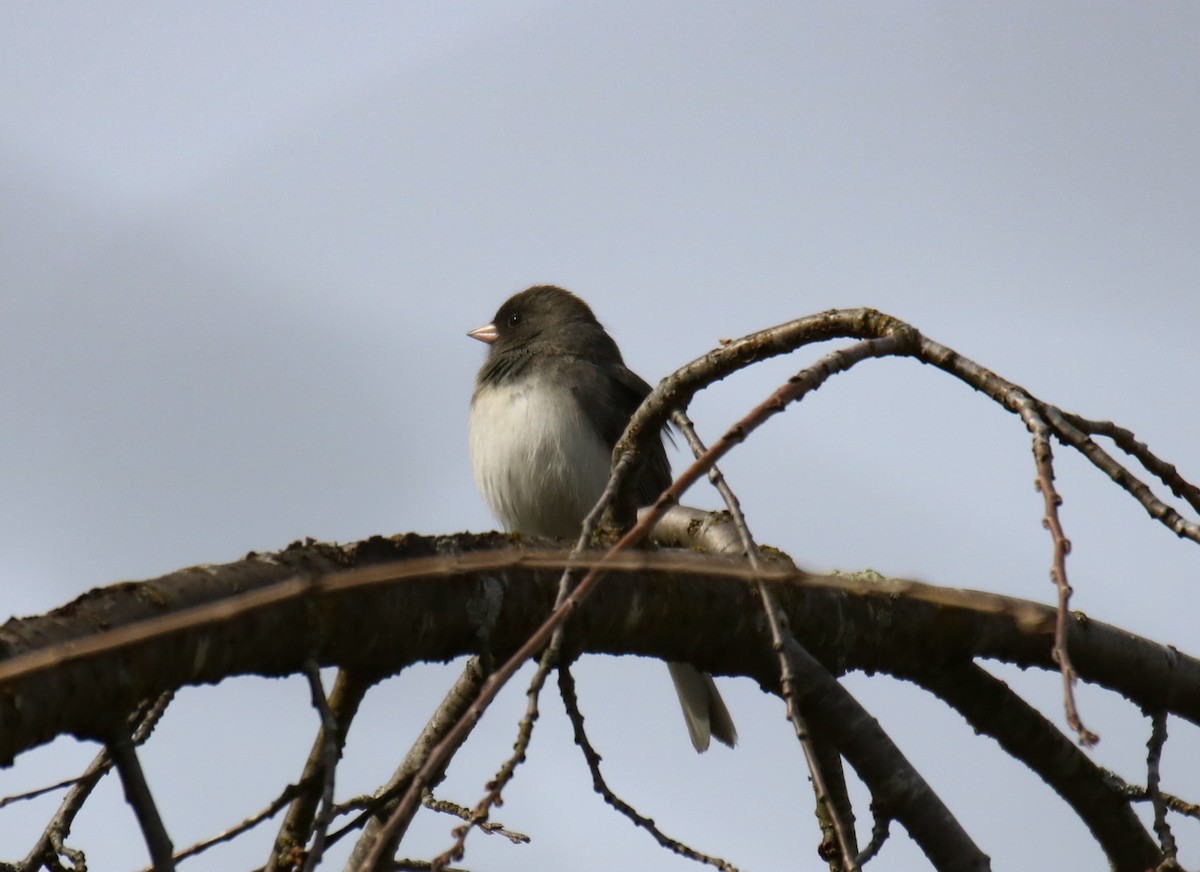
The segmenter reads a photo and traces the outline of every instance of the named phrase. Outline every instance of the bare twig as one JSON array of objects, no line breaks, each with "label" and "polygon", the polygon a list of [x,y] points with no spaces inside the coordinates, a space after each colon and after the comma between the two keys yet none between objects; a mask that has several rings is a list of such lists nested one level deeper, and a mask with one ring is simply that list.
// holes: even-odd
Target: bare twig
[{"label": "bare twig", "polygon": [[[518,725],[518,734],[511,754],[502,764],[497,774],[487,786],[486,792],[474,809],[466,825],[455,829],[453,845],[432,861],[432,869],[443,870],[451,860],[461,859],[465,849],[465,840],[472,827],[482,826],[487,822],[491,807],[500,803],[503,790],[512,778],[516,769],[524,760],[538,713],[539,697],[551,667],[557,662],[563,639],[562,627],[555,628],[546,647],[541,654],[527,690],[527,708]],[[621,480],[627,464],[617,464],[599,500],[583,521],[580,534],[572,551],[571,556],[579,555],[586,548]],[[572,590],[574,570],[569,565],[561,575],[554,609],[560,608]],[[415,783],[409,789],[409,796],[416,787]],[[411,802],[406,795],[404,803]]]},{"label": "bare twig", "polygon": [[[472,810],[451,801],[435,798],[428,789],[422,796],[422,806],[431,810],[457,817],[465,821],[470,821],[473,815]],[[502,835],[514,844],[527,844],[532,840],[528,835],[507,829],[502,823],[490,821],[477,825],[484,833]]]},{"label": "bare twig", "polygon": [[1147,792],[1152,803],[1154,818],[1154,829],[1162,849],[1164,860],[1160,868],[1178,868],[1177,856],[1178,849],[1166,815],[1167,810],[1160,788],[1160,769],[1161,755],[1167,737],[1166,714],[1162,710],[1150,714],[1152,728],[1150,737],[1147,743],[1148,752],[1147,761]]},{"label": "bare twig", "polygon": [[320,717],[321,725],[321,751],[322,763],[320,768],[322,776],[321,805],[312,827],[313,837],[302,872],[314,872],[323,854],[328,828],[332,817],[334,784],[338,757],[342,743],[338,721],[333,712],[326,697],[318,665],[312,660],[304,670],[310,687],[312,702]]},{"label": "bare twig", "polygon": [[[1186,519],[1176,510],[1156,496],[1149,487],[1080,430],[1057,408],[1043,404],[1047,419],[1055,431],[1055,435],[1065,444],[1073,446],[1120,487],[1134,497],[1153,519],[1157,520],[1180,537],[1200,543],[1200,524]],[[1192,497],[1185,488],[1182,493],[1190,504]],[[1177,485],[1168,479],[1168,485],[1175,492]],[[1160,461],[1163,467],[1174,468]]]},{"label": "bare twig", "polygon": [[[272,817],[294,800],[296,796],[309,788],[305,783],[288,784],[276,799],[259,812],[247,818],[240,823],[217,834],[197,842],[187,848],[175,853],[174,858],[176,862],[195,856],[217,845],[234,839]],[[144,872],[153,872],[153,867],[148,867]]]},{"label": "bare twig", "polygon": [[60,782],[9,796],[0,799],[0,809],[14,803],[32,800],[52,792],[66,789],[78,784],[84,776],[80,775]]},{"label": "bare twig", "polygon": [[[629,425],[613,451],[614,462],[639,469],[644,460],[644,451],[652,435],[661,432],[673,410],[686,410],[695,394],[706,387],[755,362],[794,351],[805,346],[837,338],[873,339],[900,334],[918,335],[915,330],[897,319],[871,309],[830,310],[807,316],[750,334],[733,342],[726,343],[680,368],[659,383],[634,414]],[[615,497],[612,514],[620,520],[633,517],[636,500],[627,477],[621,484]]]},{"label": "bare twig", "polygon": [[1200,489],[1183,478],[1178,472],[1175,466],[1157,457],[1144,442],[1139,441],[1130,430],[1120,427],[1111,422],[1090,420],[1078,415],[1063,412],[1064,419],[1079,430],[1085,433],[1109,438],[1122,450],[1137,460],[1143,467],[1171,489],[1172,493],[1184,500],[1196,511],[1200,513]]},{"label": "bare twig", "polygon": [[107,748],[121,779],[127,801],[133,809],[144,836],[155,872],[170,872],[174,871],[173,847],[151,794],[131,739],[120,729],[107,743]]},{"label": "bare twig", "polygon": [[[728,483],[719,467],[714,463],[708,474],[709,481],[718,492],[726,506],[734,525],[743,552],[756,570],[762,565],[758,547],[749,529],[740,501]],[[683,410],[675,410],[671,415],[671,420],[681,432],[696,458],[703,456],[707,448],[697,433],[694,424]]]},{"label": "bare twig", "polygon": [[[832,872],[843,872],[851,868],[858,870],[862,864],[858,861],[859,847],[855,824],[855,817],[849,794],[841,755],[836,745],[829,737],[810,730],[810,743],[819,768],[825,799],[823,803],[818,796],[815,810],[822,836],[818,849],[818,855],[827,861]],[[843,847],[854,852],[854,857],[848,861],[844,861]]]},{"label": "bare twig", "polygon": [[491,808],[500,803],[503,790],[511,780],[517,767],[525,761],[535,722],[539,716],[538,701],[549,669],[558,653],[548,646],[542,655],[527,692],[527,704],[526,711],[519,723],[517,736],[512,753],[502,764],[494,779],[487,786],[486,793],[472,811],[467,823],[454,829],[452,846],[432,861],[432,868],[437,872],[446,868],[451,861],[462,859],[465,849],[465,840],[471,829],[488,821]]},{"label": "bare twig", "polygon": [[868,844],[860,853],[857,858],[857,862],[861,867],[874,858],[882,848],[889,836],[891,819],[889,816],[880,813],[873,808],[873,822],[871,839]]},{"label": "bare twig", "polygon": [[[1135,784],[1130,784],[1111,770],[1102,769],[1103,777],[1114,789],[1133,802],[1151,802],[1152,798],[1146,788]],[[1200,821],[1200,803],[1192,803],[1173,794],[1159,790],[1159,797],[1167,809],[1187,817]]]},{"label": "bare twig", "polygon": [[[756,587],[772,636],[772,645],[779,660],[781,689],[789,719],[801,744],[809,770],[818,807],[818,817],[823,829],[831,829],[841,867],[847,872],[858,872],[857,841],[853,827],[853,814],[840,770],[840,757],[830,753],[819,754],[816,745],[819,740],[811,735],[798,706],[795,687],[795,669],[783,641],[784,619],[774,599],[763,582],[758,580]],[[715,463],[709,471],[709,479],[722,497],[733,520],[745,554],[752,568],[757,572],[763,568],[759,549],[751,534],[739,501]],[[697,458],[703,456],[707,450],[686,413],[677,410],[671,418],[681,430]],[[832,796],[825,770],[831,766],[839,767],[837,782],[841,787],[837,800]]]},{"label": "bare twig", "polygon": [[1059,666],[1062,679],[1064,707],[1067,723],[1084,747],[1093,747],[1100,737],[1086,728],[1078,713],[1074,695],[1074,687],[1077,675],[1070,658],[1067,641],[1072,589],[1066,572],[1066,557],[1070,550],[1070,543],[1063,531],[1058,511],[1062,501],[1054,485],[1053,457],[1049,437],[1050,428],[1032,402],[1026,399],[1020,403],[1019,413],[1033,435],[1033,451],[1037,472],[1036,487],[1043,496],[1044,510],[1043,526],[1050,532],[1053,544],[1053,560],[1050,575],[1056,586],[1058,598],[1054,640],[1052,657]]},{"label": "bare twig", "polygon": [[[785,633],[782,623],[782,615],[765,585],[759,581],[757,588],[772,637],[772,646],[780,663],[781,693],[785,701],[788,717],[801,744],[809,770],[818,806],[818,817],[827,816],[835,834],[842,867],[848,872],[858,872],[856,839],[852,836],[851,823],[845,820],[831,799],[825,776],[806,720],[800,710],[797,675],[799,668],[811,668],[827,675],[826,671],[815,659],[808,657],[801,659],[792,655],[803,647],[790,633]],[[808,673],[806,669],[803,677],[806,682],[812,681],[814,676]]]},{"label": "bare twig", "polygon": [[970,838],[950,811],[879,725],[840,683],[821,667],[805,649],[789,637],[784,639],[791,657],[807,680],[797,688],[799,703],[822,734],[836,736],[838,747],[871,792],[877,814],[894,819],[901,824],[937,869],[985,870],[990,868],[989,860]]},{"label": "bare twig", "polygon": [[[1060,441],[1077,449],[1095,466],[1140,503],[1150,516],[1181,537],[1200,543],[1200,524],[1189,521],[1155,495],[1151,489],[1088,437],[1087,433],[1072,423],[1072,419],[1056,407],[1033,396],[1020,387],[940,344],[922,336],[917,358],[951,374],[990,397],[1010,411],[1020,415],[1022,406],[1032,403]],[[1171,466],[1155,458],[1154,467],[1167,476],[1166,482],[1174,491],[1176,487],[1166,470]]]},{"label": "bare twig", "polygon": [[560,693],[574,730],[575,741],[582,751],[592,776],[594,790],[611,806],[637,826],[645,830],[663,847],[679,855],[728,872],[737,872],[736,867],[723,859],[700,852],[661,831],[653,820],[642,815],[613,792],[601,774],[600,767],[601,758],[591,744],[584,729],[583,716],[579,708],[573,677],[566,664],[560,664],[558,668]]}]

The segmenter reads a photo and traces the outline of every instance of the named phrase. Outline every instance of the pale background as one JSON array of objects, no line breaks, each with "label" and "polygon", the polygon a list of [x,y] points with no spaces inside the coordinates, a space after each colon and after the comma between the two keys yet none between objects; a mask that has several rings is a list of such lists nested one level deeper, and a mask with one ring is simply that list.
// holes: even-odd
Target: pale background
[{"label": "pale background", "polygon": [[[556,281],[588,298],[635,368],[652,382],[726,338],[829,307],[871,305],[891,313],[1063,407],[1128,425],[1194,481],[1200,478],[1196,387],[1200,268],[1200,8],[1194,2],[834,3],[9,3],[0,4],[0,570],[5,615],[41,613],[95,586],[273,549],[304,536],[345,541],[375,533],[479,531],[493,525],[472,484],[465,443],[466,404],[484,349],[463,336],[513,291]],[[755,436],[725,467],[757,533],[811,568],[863,568],[1052,602],[1050,540],[1042,528],[1027,435],[1019,421],[932,369],[884,361],[839,378]],[[583,706],[615,789],[668,830],[749,870],[819,869],[807,776],[779,703],[745,680],[721,681],[744,740],[737,750],[694,755],[660,664],[594,659],[578,668]],[[182,693],[142,757],[178,847],[261,809],[298,770],[317,722],[302,682],[248,679]],[[847,681],[1002,869],[1104,867],[1087,834],[1042,783],[912,685],[854,675]],[[1093,469],[1061,449],[1058,469],[1078,609],[1197,654],[1200,552],[1156,524]],[[474,834],[464,866],[486,869],[690,869],[599,803],[551,692],[530,754],[497,818],[535,838],[528,847]],[[386,778],[456,669],[415,668],[371,695],[351,735],[337,796],[359,794]],[[98,871],[140,868],[146,851],[111,780],[82,815],[71,838]],[[453,768],[443,796],[472,804],[511,744],[525,684],[516,682]],[[1094,758],[1140,782],[1148,725],[1137,711],[1085,686],[1079,695],[1085,721],[1104,736]],[[812,353],[730,380],[697,402],[695,416],[710,441]],[[78,773],[94,750],[63,739],[0,772],[0,796]],[[1200,730],[1172,719],[1163,787],[1200,801]],[[0,810],[0,860],[22,857],[52,812],[58,797]],[[270,826],[183,866],[221,871],[262,865]],[[998,670],[1061,723],[1056,675]],[[446,847],[451,820],[421,820],[410,850],[426,858]],[[926,867],[897,828],[879,868]],[[1186,865],[1200,864],[1198,828],[1173,817]],[[716,505],[698,486],[687,501]]]}]

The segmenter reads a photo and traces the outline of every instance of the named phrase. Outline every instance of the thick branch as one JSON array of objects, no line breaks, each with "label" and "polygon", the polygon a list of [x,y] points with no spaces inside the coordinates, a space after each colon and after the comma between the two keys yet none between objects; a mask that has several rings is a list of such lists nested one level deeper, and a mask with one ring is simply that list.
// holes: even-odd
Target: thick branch
[{"label": "thick branch", "polygon": [[804,648],[789,639],[788,654],[806,679],[797,689],[798,702],[805,715],[822,733],[832,739],[871,792],[873,808],[901,823],[938,870],[990,870],[990,860],[972,841],[949,810],[875,720]]},{"label": "thick branch", "polygon": [[1069,804],[1105,852],[1113,869],[1133,872],[1155,867],[1162,856],[1126,797],[1110,785],[1103,773],[1088,757],[1042,715],[999,680],[974,663],[945,664],[908,676],[959,711],[977,732],[993,737],[1005,751],[1035,772]]},{"label": "thick branch", "polygon": [[[553,606],[564,555],[530,548],[416,559],[350,573],[335,570],[378,560],[380,554],[427,553],[507,543],[507,536],[374,540],[348,546],[309,545],[220,567],[188,570],[151,581],[96,590],[46,617],[8,622],[0,636],[9,657],[0,663],[0,760],[65,733],[104,740],[113,711],[131,711],[139,701],[184,685],[213,682],[238,674],[285,675],[300,671],[307,659],[384,675],[418,661],[445,660],[473,652],[502,656],[518,648]],[[1049,651],[1055,611],[1026,601],[905,581],[810,576],[776,564],[764,574],[795,636],[836,674],[851,669],[894,672],[932,662],[983,656],[1052,669]],[[742,581],[750,575],[744,562],[677,552],[646,552],[620,557],[597,595],[579,612],[568,641],[572,651],[642,655],[689,662],[706,671],[751,676],[772,692],[778,682],[778,662],[762,641],[757,597]],[[1200,661],[1174,650],[1077,615],[1069,626],[1069,641],[1080,677],[1114,689],[1144,708],[1163,709],[1200,724]],[[279,563],[309,565],[305,577],[277,583]],[[329,566],[330,576],[312,576],[311,566]]]},{"label": "thick branch", "polygon": [[107,749],[119,774],[127,801],[133,809],[144,836],[155,872],[171,872],[175,869],[172,844],[151,794],[131,738],[121,729],[117,729],[107,745]]}]

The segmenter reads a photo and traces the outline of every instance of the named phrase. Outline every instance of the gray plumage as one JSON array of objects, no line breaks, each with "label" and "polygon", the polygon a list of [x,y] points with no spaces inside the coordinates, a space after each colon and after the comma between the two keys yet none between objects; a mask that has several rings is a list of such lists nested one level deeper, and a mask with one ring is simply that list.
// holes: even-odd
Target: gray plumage
[{"label": "gray plumage", "polygon": [[[536,286],[512,296],[501,306],[492,322],[467,334],[489,344],[489,354],[478,375],[471,404],[469,436],[472,463],[477,484],[492,512],[506,529],[529,535],[576,539],[584,518],[600,497],[609,476],[611,452],[632,415],[650,391],[650,385],[626,367],[617,346],[582,299],[556,286]],[[711,677],[686,664],[672,663],[670,669],[693,745],[700,752],[708,747],[710,734],[731,747],[736,743],[736,730]],[[650,504],[673,480],[662,439],[655,442],[636,486],[640,505]]]}]

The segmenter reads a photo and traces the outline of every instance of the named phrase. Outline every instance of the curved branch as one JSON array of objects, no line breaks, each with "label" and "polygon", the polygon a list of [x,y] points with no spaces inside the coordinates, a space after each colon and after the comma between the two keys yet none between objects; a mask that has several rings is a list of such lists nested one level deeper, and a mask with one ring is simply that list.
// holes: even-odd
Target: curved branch
[{"label": "curved branch", "polygon": [[896,352],[941,369],[1000,404],[1005,409],[1019,415],[1021,403],[1033,402],[1050,424],[1056,437],[1080,451],[1089,461],[1140,502],[1149,514],[1181,537],[1200,543],[1200,523],[1188,520],[1156,496],[1148,486],[1089,438],[1089,434],[1108,436],[1199,512],[1200,490],[1183,480],[1172,465],[1156,456],[1127,430],[1067,413],[1031,395],[1027,391],[957,352],[928,338],[903,321],[871,308],[830,310],[755,332],[711,351],[675,371],[656,386],[635,414],[613,451],[614,467],[621,466],[623,478],[615,499],[613,513],[618,520],[632,518],[634,498],[629,483],[635,480],[648,444],[661,430],[674,410],[686,410],[696,392],[757,361],[798,350],[809,345],[838,338],[868,340],[904,336],[904,349]]},{"label": "curved branch", "polygon": [[[313,543],[227,565],[188,570],[139,584],[127,583],[91,592],[45,617],[10,621],[0,632],[7,659],[0,661],[0,759],[10,761],[14,755],[64,733],[103,739],[113,714],[168,690],[242,674],[287,675],[301,670],[306,659],[385,675],[418,661],[443,660],[481,651],[499,657],[517,650],[552,607],[565,554],[528,547],[490,550],[510,537],[466,535],[433,539],[412,536],[337,546]],[[981,656],[1049,669],[1055,610],[1025,600],[904,581],[810,576],[777,562],[756,575],[743,562],[680,552],[641,552],[614,559],[602,592],[577,613],[568,642],[574,651],[642,655],[689,662],[705,671],[750,676],[771,691],[778,682],[778,661],[762,640],[757,597],[742,581],[760,577],[769,583],[794,635],[836,673],[852,669],[897,672],[923,664]],[[1068,637],[1080,677],[1115,690],[1145,709],[1162,709],[1200,724],[1200,660],[1073,612]],[[380,566],[381,555],[454,553],[458,556],[415,558]],[[279,581],[277,576],[303,563],[306,576]],[[569,562],[582,568],[594,557],[587,554]],[[727,640],[719,649],[703,642],[707,637]],[[329,575],[311,574],[322,565]]]},{"label": "curved branch", "polygon": [[[610,512],[619,522],[627,521],[634,516],[636,508],[632,485],[643,462],[646,447],[666,425],[673,411],[686,411],[692,398],[702,389],[757,361],[793,351],[805,346],[837,338],[855,338],[871,341],[888,339],[898,341],[901,348],[888,350],[888,354],[912,354],[920,334],[902,321],[869,308],[833,310],[804,317],[754,333],[709,352],[677,370],[658,384],[638,409],[613,450],[613,470],[623,472]],[[781,405],[769,413],[781,411]]]}]

